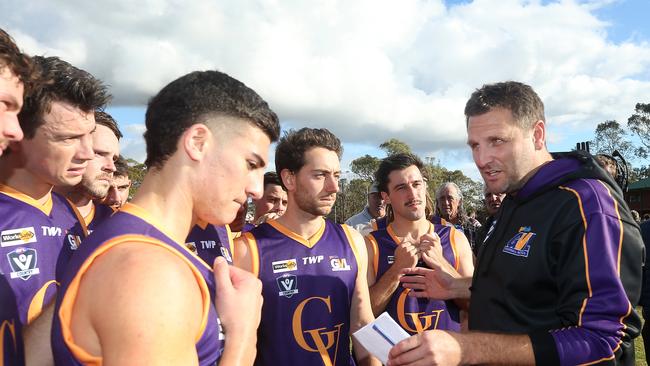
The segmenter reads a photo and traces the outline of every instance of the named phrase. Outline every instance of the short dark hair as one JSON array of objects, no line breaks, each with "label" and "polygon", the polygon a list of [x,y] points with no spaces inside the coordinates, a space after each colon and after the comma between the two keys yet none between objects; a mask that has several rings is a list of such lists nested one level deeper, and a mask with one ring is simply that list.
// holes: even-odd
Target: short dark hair
[{"label": "short dark hair", "polygon": [[268,185],[276,185],[283,187],[281,180],[277,173],[272,171],[271,171],[264,173],[264,178],[263,182],[265,190]]},{"label": "short dark hair", "polygon": [[178,141],[182,134],[193,124],[207,122],[210,118],[220,116],[240,118],[248,121],[263,131],[271,141],[276,141],[280,133],[280,127],[277,115],[272,111],[267,103],[254,91],[241,82],[224,73],[217,71],[194,71],[171,82],[149,101],[145,119],[146,129],[144,136],[147,148],[147,157],[145,164],[148,168],[155,167],[161,168],[164,163],[176,150]]},{"label": "short dark hair", "polygon": [[375,181],[377,184],[379,191],[388,193],[389,174],[396,170],[403,170],[411,166],[416,166],[420,171],[424,178],[425,176],[424,165],[420,158],[413,154],[409,153],[398,153],[389,156],[381,160],[378,168],[375,174]]},{"label": "short dark hair", "polygon": [[24,89],[24,94],[27,95],[36,87],[40,84],[40,80],[39,73],[29,56],[21,52],[11,36],[7,32],[0,28],[0,70],[6,67],[23,83]]},{"label": "short dark hair", "polygon": [[503,108],[511,111],[516,124],[521,128],[528,131],[537,121],[541,120],[545,121],[544,110],[544,105],[540,98],[530,86],[520,82],[512,81],[507,81],[491,84],[486,84],[473,92],[465,107],[466,125],[469,125],[469,118],[487,113],[494,108]]},{"label": "short dark hair", "polygon": [[312,128],[305,127],[299,130],[290,130],[282,137],[277,145],[275,155],[276,174],[280,175],[282,170],[287,169],[293,173],[298,172],[305,164],[305,153],[312,148],[319,147],[335,152],[340,160],[343,152],[343,148],[339,139],[333,133],[326,129]]},{"label": "short dark hair", "polygon": [[49,81],[43,85],[25,98],[25,102],[19,116],[19,121],[26,139],[33,138],[37,130],[43,123],[43,116],[50,111],[52,102],[64,102],[72,105],[87,113],[103,109],[111,98],[106,85],[86,71],[80,69],[57,57],[34,56],[32,60],[42,73],[42,78]]},{"label": "short dark hair", "polygon": [[95,118],[96,124],[104,126],[110,129],[114,133],[118,140],[122,138],[123,136],[116,122],[111,115],[103,111],[95,111]]},{"label": "short dark hair", "polygon": [[120,176],[127,177],[128,179],[129,168],[127,160],[123,157],[119,156],[115,162],[114,164],[116,169],[113,174],[114,177]]}]

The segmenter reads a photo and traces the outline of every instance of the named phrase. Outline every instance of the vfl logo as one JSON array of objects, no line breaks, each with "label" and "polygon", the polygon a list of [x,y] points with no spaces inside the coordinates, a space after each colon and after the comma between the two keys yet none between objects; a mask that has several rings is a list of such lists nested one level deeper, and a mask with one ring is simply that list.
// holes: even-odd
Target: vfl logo
[{"label": "vfl logo", "polygon": [[226,260],[229,263],[233,263],[232,258],[227,248],[223,247],[220,247],[220,251],[222,255]]},{"label": "vfl logo", "polygon": [[5,230],[0,233],[0,246],[5,247],[17,245],[21,245],[36,242],[36,238],[35,231],[33,227],[27,227],[23,228]]},{"label": "vfl logo", "polygon": [[[309,352],[318,353],[323,360],[323,364],[328,366],[335,365],[339,344],[339,340],[344,323],[337,324],[332,329],[328,330],[324,327],[315,329],[308,329],[304,330],[302,327],[302,315],[305,307],[312,301],[322,302],[326,305],[328,314],[332,312],[330,296],[325,298],[321,297],[311,297],[304,300],[299,304],[294,313],[292,319],[292,325],[293,335],[296,341],[301,348]],[[309,336],[311,342],[307,343],[306,335]],[[333,348],[333,353],[329,351]]]},{"label": "vfl logo", "polygon": [[334,271],[347,271],[352,270],[350,266],[347,262],[347,258],[339,258],[334,256],[330,256],[330,264],[333,272]]},{"label": "vfl logo", "polygon": [[286,260],[272,262],[272,265],[273,273],[280,273],[284,272],[293,271],[297,269],[297,262],[295,258]]},{"label": "vfl logo", "polygon": [[12,279],[20,278],[26,281],[34,274],[39,274],[40,272],[39,268],[36,268],[37,260],[37,253],[35,249],[29,248],[19,248],[7,254],[8,259],[12,271],[10,275]]},{"label": "vfl logo", "polygon": [[[411,290],[406,288],[400,295],[397,302],[397,315],[400,325],[406,330],[413,334],[417,333],[421,333],[426,330],[437,329],[441,314],[445,311],[442,309],[432,310],[430,314],[426,314],[425,312],[405,312],[406,307],[405,304],[408,294]],[[435,317],[435,323],[433,320]]]},{"label": "vfl logo", "polygon": [[283,296],[290,299],[293,295],[298,293],[299,291],[297,288],[297,276],[290,274],[286,274],[276,278],[279,290],[279,296]]},{"label": "vfl logo", "polygon": [[513,238],[508,241],[503,250],[503,252],[513,255],[523,257],[528,257],[532,240],[536,235],[536,233],[531,232],[531,228],[527,226],[528,227],[520,227],[519,231]]}]

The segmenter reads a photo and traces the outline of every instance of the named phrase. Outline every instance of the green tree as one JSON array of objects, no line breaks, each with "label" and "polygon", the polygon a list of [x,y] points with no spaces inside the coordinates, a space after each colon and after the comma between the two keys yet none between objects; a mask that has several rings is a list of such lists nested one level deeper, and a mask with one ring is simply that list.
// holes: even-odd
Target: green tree
[{"label": "green tree", "polygon": [[590,143],[595,153],[601,153],[611,155],[616,149],[624,157],[626,161],[630,161],[634,155],[634,147],[628,138],[628,133],[616,120],[608,120],[597,125],[595,132],[595,138]]},{"label": "green tree", "polygon": [[130,179],[132,183],[129,198],[131,198],[134,196],[141,184],[147,171],[146,166],[142,163],[130,158],[127,158],[129,179]]},{"label": "green tree", "polygon": [[370,182],[374,180],[374,174],[378,167],[381,159],[365,154],[367,155],[354,159],[350,164],[350,170],[362,179]]},{"label": "green tree", "polygon": [[643,146],[636,149],[637,154],[646,159],[650,153],[650,104],[637,103],[635,107],[635,113],[628,119],[627,126],[634,134],[638,136]]},{"label": "green tree", "polygon": [[385,151],[388,156],[399,153],[411,153],[412,151],[409,145],[395,138],[391,138],[378,146]]}]

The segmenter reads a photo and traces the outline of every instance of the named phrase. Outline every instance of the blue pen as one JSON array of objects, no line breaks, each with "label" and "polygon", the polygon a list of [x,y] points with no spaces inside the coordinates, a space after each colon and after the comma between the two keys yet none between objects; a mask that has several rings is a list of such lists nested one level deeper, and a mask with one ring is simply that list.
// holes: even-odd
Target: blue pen
[{"label": "blue pen", "polygon": [[376,324],[373,324],[372,328],[376,331],[392,346],[396,345]]}]

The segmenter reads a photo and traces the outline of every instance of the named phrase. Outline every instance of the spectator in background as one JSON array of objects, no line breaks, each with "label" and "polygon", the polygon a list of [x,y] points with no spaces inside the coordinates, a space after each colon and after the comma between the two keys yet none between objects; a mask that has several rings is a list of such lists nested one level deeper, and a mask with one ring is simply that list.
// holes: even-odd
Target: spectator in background
[{"label": "spectator in background", "polygon": [[452,225],[466,236],[473,250],[475,246],[476,233],[477,227],[469,218],[466,213],[463,203],[463,196],[459,187],[454,182],[444,182],[438,189],[436,193],[436,202],[434,215],[430,220],[435,224]]},{"label": "spectator in background", "polygon": [[639,212],[635,210],[631,210],[632,217],[633,217],[635,221],[639,224],[641,223],[641,218]]},{"label": "spectator in background", "polygon": [[384,217],[386,213],[386,205],[379,191],[377,184],[373,183],[368,190],[367,199],[367,204],[363,210],[349,218],[345,222],[345,224],[350,226],[361,232],[365,235],[364,231],[366,231],[372,220]]},{"label": "spectator in background", "polygon": [[618,174],[616,160],[612,156],[605,154],[598,154],[594,156],[594,157],[600,167],[601,167],[606,171],[616,180]]},{"label": "spectator in background", "polygon": [[478,255],[478,251],[481,246],[490,232],[490,230],[495,223],[496,216],[501,206],[502,201],[505,197],[505,193],[496,194],[488,192],[487,185],[484,189],[484,202],[488,216],[486,220],[478,231],[477,234],[475,247],[473,249],[475,255]]}]

